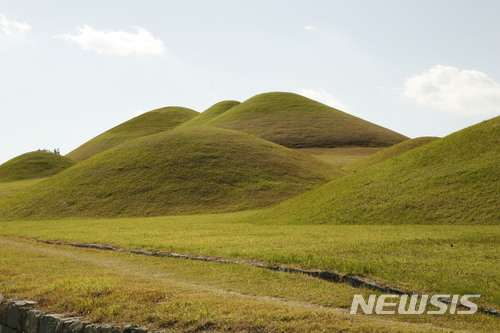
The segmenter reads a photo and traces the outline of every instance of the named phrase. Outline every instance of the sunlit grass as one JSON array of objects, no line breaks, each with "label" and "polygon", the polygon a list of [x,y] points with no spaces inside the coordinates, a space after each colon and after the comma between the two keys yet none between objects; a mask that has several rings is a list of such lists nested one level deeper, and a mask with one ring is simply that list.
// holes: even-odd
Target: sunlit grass
[{"label": "sunlit grass", "polygon": [[315,157],[323,161],[333,165],[337,167],[343,167],[365,159],[369,156],[380,151],[391,148],[376,148],[354,147],[341,147],[339,148],[308,148],[296,149],[299,151]]},{"label": "sunlit grass", "polygon": [[0,183],[0,200],[6,199],[17,193],[34,185],[45,179],[46,178],[40,178],[36,179],[28,179],[9,182]]},{"label": "sunlit grass", "polygon": [[[167,330],[177,332],[189,332],[209,327],[219,332],[319,332],[345,330],[356,332],[434,331],[436,327],[406,323],[400,321],[420,322],[423,318],[397,316],[380,318],[347,315],[353,293],[366,295],[373,292],[363,289],[355,289],[344,284],[335,284],[304,276],[263,270],[244,265],[225,264],[140,256],[113,252],[50,246],[0,238],[0,288],[7,297],[28,298],[40,302],[36,307],[49,312],[64,313],[68,316],[81,316],[93,322],[103,323],[143,325],[152,330]],[[440,327],[491,330],[496,324],[494,319],[485,315],[479,315],[457,318],[448,315],[439,318],[428,316],[423,321]]]},{"label": "sunlit grass", "polygon": [[477,293],[483,295],[480,302],[485,305],[500,306],[500,289],[496,281],[500,280],[500,272],[492,267],[498,267],[500,256],[498,245],[500,238],[500,227],[494,226],[402,225],[398,226],[318,225],[258,225],[236,222],[255,213],[251,211],[227,214],[115,219],[76,219],[37,221],[13,221],[0,223],[0,234],[79,242],[108,244],[129,248],[151,249],[172,252],[225,257],[251,259],[268,263],[336,270],[346,273],[360,274],[411,290],[425,290],[435,292],[460,293]]}]

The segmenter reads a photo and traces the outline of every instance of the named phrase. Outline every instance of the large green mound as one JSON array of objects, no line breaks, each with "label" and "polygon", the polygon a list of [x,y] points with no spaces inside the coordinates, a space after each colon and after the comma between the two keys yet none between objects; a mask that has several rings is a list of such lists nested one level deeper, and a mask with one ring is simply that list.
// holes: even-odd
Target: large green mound
[{"label": "large green mound", "polygon": [[241,102],[230,100],[226,101],[218,102],[203,112],[199,114],[193,118],[178,126],[177,128],[192,127],[197,126],[201,126],[205,124],[212,119],[218,116],[237,105]]},{"label": "large green mound", "polygon": [[343,167],[343,169],[353,171],[355,172],[372,165],[383,161],[387,159],[405,152],[438,139],[438,137],[418,137],[420,138],[411,139],[407,140],[366,157],[356,162]]},{"label": "large green mound", "polygon": [[498,207],[500,206],[500,165],[500,116],[465,129],[443,138],[393,157],[286,201],[255,216],[254,221],[273,223],[358,224],[498,224],[500,220]]},{"label": "large green mound", "polygon": [[233,211],[268,206],[330,181],[343,175],[342,171],[312,157],[247,134],[223,129],[199,127],[165,132],[130,141],[103,152],[0,203],[0,215],[9,218],[47,218],[73,216],[101,217],[122,216],[148,216],[172,214]]},{"label": "large green mound", "polygon": [[6,162],[0,166],[0,182],[8,182],[27,179],[32,179],[45,177],[53,175],[75,164],[76,162],[69,158],[45,151],[35,151],[33,152],[25,153]]},{"label": "large green mound", "polygon": [[77,148],[66,155],[77,161],[82,161],[103,151],[111,148],[123,142],[149,135],[170,130],[198,115],[199,113],[191,109],[180,107],[166,107],[147,112],[123,123],[95,137]]},{"label": "large green mound", "polygon": [[228,110],[204,123],[204,125],[230,129],[249,133],[284,146],[294,148],[359,146],[366,147],[384,147],[396,144],[409,138],[395,132],[330,107],[302,96],[290,93],[272,92],[255,96],[238,105],[234,106]]}]

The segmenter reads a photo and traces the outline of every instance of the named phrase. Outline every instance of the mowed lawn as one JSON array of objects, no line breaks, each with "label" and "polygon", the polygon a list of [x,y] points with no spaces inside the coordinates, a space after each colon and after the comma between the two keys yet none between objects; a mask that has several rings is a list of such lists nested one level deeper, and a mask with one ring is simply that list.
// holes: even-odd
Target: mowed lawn
[{"label": "mowed lawn", "polygon": [[126,248],[147,249],[188,254],[247,259],[266,263],[308,268],[327,269],[366,276],[383,283],[413,291],[452,294],[482,294],[478,304],[487,307],[500,308],[500,273],[499,266],[500,252],[498,246],[500,239],[500,226],[426,225],[259,225],[237,222],[255,213],[255,210],[240,213],[144,218],[100,219],[75,219],[32,221],[7,221],[0,223],[0,235],[31,237],[42,239],[107,244]]}]

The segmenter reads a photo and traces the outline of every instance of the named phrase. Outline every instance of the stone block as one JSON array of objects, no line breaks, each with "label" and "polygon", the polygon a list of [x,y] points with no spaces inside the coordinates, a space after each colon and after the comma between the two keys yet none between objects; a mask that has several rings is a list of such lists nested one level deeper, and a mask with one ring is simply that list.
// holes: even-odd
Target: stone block
[{"label": "stone block", "polygon": [[59,324],[56,330],[60,333],[83,333],[84,329],[84,327],[87,323],[78,321],[81,318],[72,317],[74,318],[64,318],[59,321]]},{"label": "stone block", "polygon": [[29,301],[12,301],[8,306],[5,325],[13,329],[20,329],[26,313],[28,309],[34,306],[37,302]]},{"label": "stone block", "polygon": [[23,331],[27,333],[38,333],[39,323],[40,323],[40,319],[43,315],[43,313],[37,310],[28,310],[25,315],[24,321],[22,327]]},{"label": "stone block", "polygon": [[96,324],[87,324],[84,329],[84,333],[99,333],[100,329],[100,326]]},{"label": "stone block", "polygon": [[73,333],[84,333],[85,329],[86,326],[90,324],[87,322],[80,321],[76,321],[69,325],[70,332]]},{"label": "stone block", "polygon": [[0,333],[12,333],[13,329],[12,331],[12,328],[10,328],[4,325],[0,325]]},{"label": "stone block", "polygon": [[147,331],[146,329],[133,325],[128,325],[123,329],[123,333],[146,333]]},{"label": "stone block", "polygon": [[39,329],[37,333],[59,333],[57,329],[61,326],[59,324],[61,320],[61,316],[56,314],[44,314],[40,319],[39,325]]},{"label": "stone block", "polygon": [[20,308],[16,302],[11,302],[8,306],[7,311],[6,322],[6,326],[13,329],[17,329],[19,325],[20,313]]}]

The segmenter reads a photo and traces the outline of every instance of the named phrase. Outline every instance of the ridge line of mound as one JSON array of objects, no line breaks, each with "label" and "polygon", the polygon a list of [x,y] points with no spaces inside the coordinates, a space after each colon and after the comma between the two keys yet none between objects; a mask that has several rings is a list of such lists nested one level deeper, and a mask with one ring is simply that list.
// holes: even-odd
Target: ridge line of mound
[{"label": "ridge line of mound", "polygon": [[257,95],[235,106],[201,125],[230,129],[249,133],[290,148],[303,148],[322,147],[326,148],[350,146],[371,147],[387,147],[408,139],[407,137],[388,129],[351,115],[300,95],[282,92],[273,92]]},{"label": "ridge line of mound", "polygon": [[79,162],[84,160],[101,152],[116,146],[124,142],[150,135],[174,129],[174,128],[198,115],[198,112],[184,107],[164,107],[147,112],[120,124],[102,133],[81,145],[66,155],[67,156]]},{"label": "ridge line of mound", "polygon": [[177,127],[178,129],[187,127],[202,126],[212,119],[220,115],[229,110],[240,103],[240,102],[232,100],[226,100],[217,103],[213,105],[209,108],[186,122],[181,124]]}]

